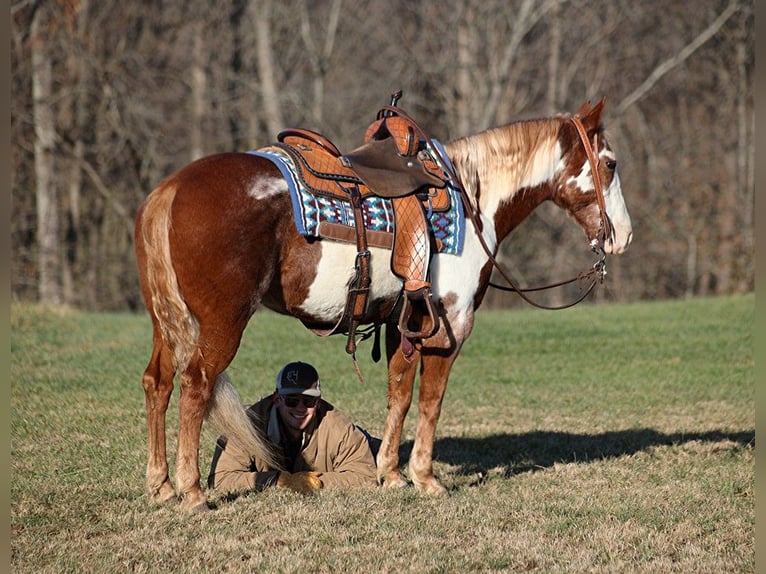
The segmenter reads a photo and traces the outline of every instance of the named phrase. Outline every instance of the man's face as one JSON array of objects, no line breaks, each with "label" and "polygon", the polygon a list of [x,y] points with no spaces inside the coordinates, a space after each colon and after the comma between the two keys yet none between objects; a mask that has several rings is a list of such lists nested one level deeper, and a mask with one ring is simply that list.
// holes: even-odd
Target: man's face
[{"label": "man's face", "polygon": [[283,422],[288,428],[299,433],[306,430],[315,416],[319,398],[303,395],[288,395],[284,396],[277,394],[275,402]]}]

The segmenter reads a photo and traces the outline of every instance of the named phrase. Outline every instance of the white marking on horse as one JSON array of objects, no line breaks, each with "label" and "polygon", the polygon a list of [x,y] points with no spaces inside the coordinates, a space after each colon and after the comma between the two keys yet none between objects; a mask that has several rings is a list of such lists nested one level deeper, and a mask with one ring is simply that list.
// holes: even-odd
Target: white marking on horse
[{"label": "white marking on horse", "polygon": [[[610,185],[603,190],[605,206],[613,228],[613,236],[606,241],[604,248],[607,253],[623,253],[632,240],[632,224],[623,198],[619,176],[615,169]],[[587,158],[578,175],[570,177],[567,181],[568,184],[573,183],[580,189],[581,193],[586,193],[595,190],[590,164]],[[605,158],[613,160],[615,156],[611,150],[603,149],[599,155],[601,159]]]},{"label": "white marking on horse", "polygon": [[[587,157],[578,175],[576,176],[572,176],[567,180],[567,184],[575,183],[582,193],[586,193],[595,190],[595,187],[592,176],[590,162]],[[603,162],[604,158],[611,160],[616,159],[612,151],[605,148],[599,153],[599,160]],[[614,179],[609,187],[603,191],[605,199],[607,195],[613,188]],[[617,187],[619,190],[619,182]]]},{"label": "white marking on horse", "polygon": [[611,241],[606,241],[605,250],[609,253],[623,253],[632,240],[632,223],[622,193],[620,179],[617,171],[615,170],[612,180],[608,188],[604,192],[605,207],[613,227],[613,236]]},{"label": "white marking on horse", "polygon": [[[357,251],[355,245],[331,241],[322,241],[322,257],[319,262],[315,281],[311,285],[308,296],[301,306],[301,310],[327,321],[336,321],[346,305],[348,285],[355,272],[354,265]],[[371,277],[370,299],[376,299],[390,295],[400,290],[402,286],[401,281],[390,272],[391,251],[371,247],[370,271]]]},{"label": "white marking on horse", "polygon": [[[467,309],[472,309],[474,302],[474,296],[478,287],[481,268],[487,263],[488,257],[480,243],[477,233],[473,225],[469,225],[466,230],[463,251],[460,256],[442,253],[433,258],[430,268],[431,272],[432,292],[437,298],[444,297],[449,293],[454,293],[458,299],[453,307],[461,316]],[[486,216],[482,215],[484,240],[490,249],[494,249],[497,242],[494,226]]]},{"label": "white marking on horse", "polygon": [[591,173],[590,162],[586,159],[577,176],[572,176],[567,180],[567,184],[575,184],[582,194],[595,190],[593,179]]},{"label": "white marking on horse", "polygon": [[271,177],[267,178],[260,178],[257,180],[257,184],[249,186],[248,195],[255,199],[267,199],[276,195],[280,195],[288,192],[287,182],[283,178]]},{"label": "white marking on horse", "polygon": [[530,157],[525,158],[518,154],[511,155],[501,165],[502,173],[495,176],[485,176],[481,178],[484,183],[492,182],[490,189],[484,190],[486,195],[482,200],[482,211],[491,222],[501,202],[512,199],[518,189],[531,188],[550,180],[558,170],[564,167],[560,144],[555,138],[546,143],[540,145]]},{"label": "white marking on horse", "polygon": [[551,179],[557,170],[563,167],[561,152],[561,148],[558,140],[552,140],[553,146],[547,145],[542,145],[535,152],[531,158],[526,169],[523,174],[519,187],[534,187]]}]

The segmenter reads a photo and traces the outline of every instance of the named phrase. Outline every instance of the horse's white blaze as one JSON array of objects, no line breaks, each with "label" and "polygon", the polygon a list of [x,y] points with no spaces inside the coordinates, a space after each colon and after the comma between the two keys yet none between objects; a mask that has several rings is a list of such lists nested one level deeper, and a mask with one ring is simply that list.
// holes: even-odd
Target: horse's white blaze
[{"label": "horse's white blaze", "polygon": [[604,191],[604,195],[606,210],[612,224],[613,230],[613,235],[611,239],[607,241],[604,248],[607,253],[613,253],[618,254],[624,252],[632,240],[632,223],[625,204],[621,189],[620,179],[616,170],[613,178],[608,188]]},{"label": "horse's white blaze", "polygon": [[[611,183],[603,192],[606,210],[613,227],[613,234],[611,238],[607,240],[604,248],[607,253],[613,253],[617,254],[625,251],[632,240],[632,223],[622,194],[620,178],[617,171],[615,169]],[[600,155],[601,161],[615,159],[615,154],[610,149],[603,149]]]},{"label": "horse's white blaze", "polygon": [[[608,188],[602,189],[606,210],[613,228],[613,235],[605,241],[604,252],[618,254],[624,252],[632,240],[632,225],[622,193],[618,174],[616,170]],[[590,166],[590,162],[586,160],[577,176],[570,177],[567,183],[574,183],[582,193],[594,191],[595,187]],[[599,158],[614,159],[613,151],[604,149]]]},{"label": "horse's white blaze", "polygon": [[268,178],[260,178],[249,187],[248,194],[255,199],[267,199],[273,196],[283,194],[288,192],[288,186],[286,181],[283,178],[272,177]]}]

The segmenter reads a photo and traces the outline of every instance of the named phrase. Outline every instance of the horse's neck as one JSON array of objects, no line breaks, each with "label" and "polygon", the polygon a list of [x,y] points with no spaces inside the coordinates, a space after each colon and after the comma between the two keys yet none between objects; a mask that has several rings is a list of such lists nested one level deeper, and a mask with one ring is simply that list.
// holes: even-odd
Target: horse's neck
[{"label": "horse's neck", "polygon": [[446,150],[473,206],[478,208],[483,218],[494,223],[497,241],[501,241],[539,205],[551,197],[555,177],[561,158],[561,152],[557,137],[560,124],[556,119],[519,122],[456,140],[447,144]]}]

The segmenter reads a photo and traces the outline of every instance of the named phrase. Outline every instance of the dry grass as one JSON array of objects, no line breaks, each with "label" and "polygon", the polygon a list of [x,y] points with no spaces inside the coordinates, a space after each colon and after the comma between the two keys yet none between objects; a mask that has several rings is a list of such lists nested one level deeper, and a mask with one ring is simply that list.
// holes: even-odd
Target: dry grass
[{"label": "dry grass", "polygon": [[[430,498],[411,489],[326,492],[311,498],[275,490],[226,501],[212,493],[213,512],[189,516],[172,507],[153,507],[144,499],[145,427],[140,375],[148,356],[150,341],[148,318],[117,314],[89,315],[19,307],[12,308],[11,405],[11,566],[15,572],[495,572],[754,572],[755,389],[752,322],[753,296],[709,300],[579,308],[561,314],[526,311],[481,313],[473,336],[456,365],[447,394],[435,448],[436,470],[449,490],[447,498]],[[242,396],[252,400],[269,391],[278,366],[298,355],[318,365],[330,399],[375,434],[381,432],[385,415],[384,367],[361,358],[367,382],[360,385],[343,350],[343,338],[319,339],[288,319],[264,313],[256,316],[230,373]],[[414,434],[414,408],[400,450],[405,461]],[[211,456],[213,435],[205,430],[202,457]],[[174,445],[175,403],[170,416],[171,450]]]}]

